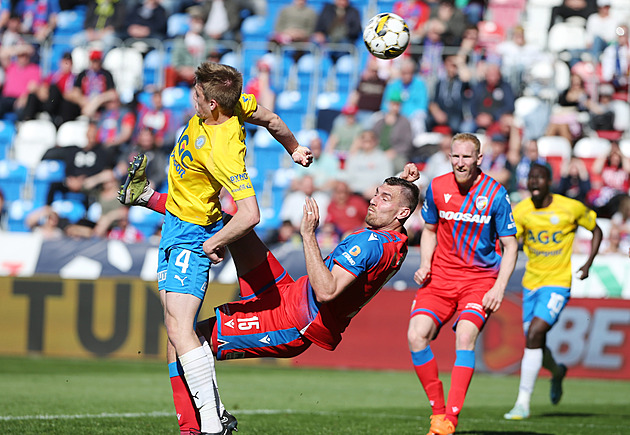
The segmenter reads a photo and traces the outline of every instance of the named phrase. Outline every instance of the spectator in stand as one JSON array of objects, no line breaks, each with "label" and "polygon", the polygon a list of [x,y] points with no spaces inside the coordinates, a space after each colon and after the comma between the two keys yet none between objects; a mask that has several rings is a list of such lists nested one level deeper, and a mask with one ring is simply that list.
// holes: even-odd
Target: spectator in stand
[{"label": "spectator in stand", "polygon": [[266,237],[265,244],[269,246],[274,246],[274,245],[290,243],[296,247],[301,247],[301,238],[299,232],[289,220],[286,220],[281,223],[279,227],[271,230],[269,235]]},{"label": "spectator in stand", "polygon": [[579,74],[572,72],[570,76],[570,86],[559,95],[557,104],[554,108],[545,134],[549,136],[561,136],[573,143],[582,135],[582,125],[579,118],[579,112],[586,112],[588,109],[588,104],[589,96],[584,85],[584,81]]},{"label": "spectator in stand", "polygon": [[416,72],[416,64],[411,58],[406,58],[402,60],[400,67],[400,77],[396,79],[391,79],[386,87],[381,106],[381,111],[387,111],[388,105],[393,95],[399,96],[402,100],[401,112],[411,123],[414,136],[426,131],[426,118],[428,109],[429,97],[427,87],[424,81]]},{"label": "spectator in stand", "polygon": [[455,47],[460,46],[464,32],[469,24],[467,17],[462,10],[455,6],[454,0],[440,0],[438,7],[431,10],[431,18],[435,18],[439,20],[445,25],[445,29],[442,35],[442,40],[447,47]]},{"label": "spectator in stand", "polygon": [[5,200],[4,193],[1,188],[0,191],[0,232],[3,231],[7,230],[7,220],[6,215]]},{"label": "spectator in stand", "polygon": [[0,46],[2,49],[6,49],[10,47],[14,47],[25,43],[24,36],[21,31],[21,20],[20,16],[14,13],[11,13],[7,21],[6,28],[3,25],[0,29],[5,29],[2,33],[2,37],[0,41]]},{"label": "spectator in stand", "polygon": [[512,28],[512,35],[511,39],[500,43],[496,46],[496,51],[501,58],[501,67],[502,75],[510,82],[513,91],[517,96],[521,93],[526,84],[523,76],[538,60],[547,60],[551,63],[553,59],[546,59],[551,56],[545,54],[535,45],[527,43],[525,37],[525,31],[523,27],[519,25]]},{"label": "spectator in stand", "polygon": [[559,22],[564,22],[571,17],[577,17],[582,18],[586,21],[590,15],[597,12],[597,9],[594,1],[580,0],[563,0],[562,5],[554,6],[551,10],[549,29],[555,24]]},{"label": "spectator in stand", "polygon": [[[362,27],[361,16],[359,10],[350,4],[350,0],[334,0],[334,3],[324,3],[323,7],[318,17],[312,39],[315,43],[320,45],[331,44],[355,44],[362,32]],[[334,63],[341,56],[347,52],[333,48],[330,53],[331,57]]]},{"label": "spectator in stand", "polygon": [[596,131],[610,131],[614,130],[615,112],[613,104],[613,97],[615,90],[613,86],[605,82],[598,87],[599,100],[590,99],[586,102],[590,118],[589,121],[589,126]]},{"label": "spectator in stand", "polygon": [[319,190],[328,192],[332,190],[335,179],[334,177],[338,174],[340,164],[338,159],[334,154],[327,151],[324,153],[322,140],[319,134],[315,132],[308,143],[308,147],[311,151],[313,157],[313,161],[309,167],[295,166],[293,169],[297,177],[309,174],[313,177],[315,188]]},{"label": "spectator in stand", "polygon": [[428,21],[431,13],[431,9],[425,1],[421,0],[399,0],[394,3],[392,10],[392,12],[402,17],[408,25],[410,32],[410,43],[413,44],[420,43],[424,37],[425,31],[425,25]]},{"label": "spectator in stand", "polygon": [[416,182],[419,186],[421,193],[424,194],[431,181],[438,176],[448,173],[452,171],[452,166],[450,156],[452,135],[442,134],[439,143],[439,147],[437,151],[429,157],[421,174],[420,179]]},{"label": "spectator in stand", "polygon": [[425,36],[419,45],[422,49],[422,54],[419,61],[419,74],[427,80],[433,81],[444,70],[442,59],[445,44],[442,39],[442,35],[446,27],[444,23],[437,19],[431,19],[425,24],[426,30]]},{"label": "spectator in stand", "polygon": [[630,40],[628,32],[629,31],[628,24],[617,26],[615,30],[617,37],[614,43],[605,48],[601,56],[601,75],[602,81],[611,83],[617,92],[626,92],[628,89],[628,77],[630,73]]},{"label": "spectator in stand", "polygon": [[123,106],[117,93],[116,96],[106,103],[104,109],[98,118],[98,141],[106,147],[114,148],[116,153],[124,152],[130,141],[133,135],[136,122],[136,116],[134,112]]},{"label": "spectator in stand", "polygon": [[526,140],[525,144],[521,147],[521,139],[519,134],[515,139],[510,138],[509,142],[509,146],[507,154],[509,167],[513,168],[508,190],[513,201],[516,203],[525,198],[531,197],[527,185],[527,180],[530,168],[533,162],[544,166],[548,166],[545,158],[539,155],[537,141],[533,139]]},{"label": "spectator in stand", "polygon": [[293,0],[292,2],[281,9],[276,19],[274,27],[274,32],[270,40],[274,43],[283,46],[290,45],[294,43],[304,43],[309,42],[314,32],[318,17],[317,13],[314,9],[307,5],[307,0]]},{"label": "spectator in stand", "polygon": [[81,109],[81,114],[89,117],[93,116],[101,109],[104,104],[113,99],[118,98],[112,74],[107,70],[102,67],[103,51],[94,49],[89,52],[89,64],[88,68],[80,72],[76,78],[73,89],[66,98],[70,101],[79,105]]},{"label": "spectator in stand", "polygon": [[402,171],[404,167],[410,160],[413,149],[413,136],[410,122],[405,116],[401,114],[401,104],[402,100],[399,95],[391,95],[388,112],[380,112],[375,116],[373,129],[379,140],[379,146],[393,163],[394,172]]},{"label": "spectator in stand", "polygon": [[67,222],[62,222],[58,214],[53,209],[50,205],[45,205],[30,212],[26,217],[25,222],[27,226],[33,233],[41,236],[43,240],[58,240],[64,238],[64,232],[62,228]]},{"label": "spectator in stand", "polygon": [[628,252],[630,248],[630,197],[627,195],[620,197],[618,209],[611,218],[611,237],[613,236],[613,232],[618,232],[618,237],[619,251],[622,253]]},{"label": "spectator in stand", "polygon": [[611,4],[611,0],[597,0],[598,13],[594,13],[589,16],[586,23],[586,29],[587,45],[588,51],[595,62],[598,62],[602,53],[607,46],[615,41],[616,37],[615,31],[619,21],[619,17],[610,14]]},{"label": "spectator in stand", "polygon": [[326,210],[330,201],[330,197],[328,193],[318,190],[315,185],[313,177],[307,174],[292,181],[291,191],[285,195],[279,214],[281,221],[290,221],[296,230],[299,230],[303,214],[303,208],[306,198],[311,197],[321,206],[320,213],[320,219],[324,222],[326,219]]},{"label": "spectator in stand", "polygon": [[471,83],[474,83],[481,79],[483,75],[483,68],[485,64],[486,56],[486,48],[480,43],[479,36],[479,28],[474,24],[470,24],[464,31],[462,37],[462,41],[457,54],[462,59],[461,62],[465,62],[468,66],[471,73]]},{"label": "spectator in stand", "polygon": [[244,10],[242,3],[238,1],[222,0],[210,0],[203,3],[206,19],[204,27],[204,32],[205,36],[213,40],[232,40],[240,43],[241,37],[240,27],[242,18],[241,14]]},{"label": "spectator in stand", "polygon": [[471,108],[475,129],[487,129],[504,114],[514,112],[514,104],[515,98],[511,87],[502,77],[499,63],[488,62],[486,65],[485,78],[473,87]]},{"label": "spectator in stand", "polygon": [[370,127],[366,124],[371,123],[370,117],[380,110],[383,96],[388,81],[379,76],[379,67],[377,58],[370,56],[368,60],[365,68],[361,75],[358,85],[350,94],[347,105],[357,107],[358,111],[357,116],[358,121],[365,127]]},{"label": "spectator in stand", "polygon": [[561,176],[557,190],[557,193],[562,195],[579,201],[586,204],[588,194],[591,189],[590,175],[583,160],[576,157],[572,157],[561,167]]},{"label": "spectator in stand", "polygon": [[158,39],[162,41],[166,39],[167,31],[167,13],[164,7],[160,3],[161,0],[142,0],[129,10],[127,13],[123,31],[121,35],[122,39],[132,38],[137,39]]},{"label": "spectator in stand", "polygon": [[433,96],[429,104],[429,109],[427,121],[427,130],[432,131],[437,127],[447,127],[453,132],[460,132],[464,119],[464,108],[467,101],[466,96],[466,92],[470,89],[469,85],[470,73],[465,63],[461,57],[456,55],[445,55],[443,60],[444,68],[444,72],[438,80],[435,86]]},{"label": "spectator in stand", "polygon": [[72,91],[76,77],[72,70],[73,61],[70,52],[65,52],[62,57],[58,69],[50,74],[40,85],[32,88],[28,95],[26,104],[22,113],[21,120],[27,120],[34,119],[38,113],[44,112],[48,114],[55,125],[58,127],[64,122],[76,119],[80,115],[81,111],[80,107],[75,103],[69,101],[67,97]]},{"label": "spectator in stand", "polygon": [[361,196],[352,192],[348,184],[342,180],[337,180],[333,189],[331,199],[327,209],[327,218],[325,223],[333,224],[337,231],[342,237],[363,227],[368,209],[368,202]]},{"label": "spectator in stand", "polygon": [[275,106],[276,94],[271,85],[271,62],[269,62],[264,58],[257,60],[255,74],[247,82],[244,86],[244,93],[249,93],[254,95],[258,103],[269,110],[274,110]]},{"label": "spectator in stand", "polygon": [[151,95],[151,103],[148,105],[140,103],[137,112],[137,123],[135,129],[136,140],[139,132],[145,128],[150,128],[154,133],[156,143],[158,147],[166,147],[169,151],[175,139],[175,129],[180,127],[175,124],[177,121],[170,109],[164,107],[163,103],[161,90],[155,88]]},{"label": "spectator in stand", "polygon": [[13,0],[11,5],[15,4],[14,11],[21,19],[21,33],[25,35],[32,35],[37,42],[41,43],[48,39],[53,33],[56,27],[57,19],[57,15],[60,11],[59,0],[17,0],[14,4]]},{"label": "spectator in stand", "polygon": [[344,175],[352,191],[362,195],[367,202],[374,194],[376,188],[382,180],[391,176],[395,173],[393,162],[385,152],[379,148],[379,142],[376,133],[372,130],[364,130],[355,141],[345,163],[344,170]]},{"label": "spectator in stand", "polygon": [[4,82],[0,99],[0,118],[4,118],[6,114],[12,112],[17,113],[19,118],[22,111],[26,105],[29,93],[37,88],[41,83],[41,71],[39,65],[31,61],[34,54],[34,49],[32,45],[24,43],[17,46],[0,51],[0,62],[4,70]]},{"label": "spectator in stand", "polygon": [[194,83],[194,72],[196,68],[209,54],[210,46],[207,42],[204,36],[204,31],[205,15],[201,6],[192,6],[187,11],[189,18],[189,26],[185,35],[176,37],[174,41],[170,64],[165,67],[165,87],[173,87],[182,82],[192,87]]},{"label": "spectator in stand", "polygon": [[490,138],[489,142],[483,144],[483,159],[480,165],[481,170],[507,188],[509,187],[509,182],[511,175],[511,169],[512,169],[507,157],[508,143],[508,138],[501,134],[495,133]]},{"label": "spectator in stand", "polygon": [[630,158],[622,154],[617,141],[611,141],[611,148],[609,153],[596,159],[591,169],[593,174],[598,174],[601,178],[601,185],[593,185],[593,189],[589,194],[589,200],[599,217],[611,217],[618,209],[620,199],[626,195],[630,188]]},{"label": "spectator in stand", "polygon": [[333,122],[333,126],[326,145],[326,152],[333,153],[342,161],[344,161],[352,145],[363,129],[356,117],[358,110],[356,106],[350,106],[346,105],[342,110],[340,115],[336,117]]},{"label": "spectator in stand", "polygon": [[88,0],[86,10],[85,18],[83,26],[84,30],[73,35],[70,42],[74,46],[82,46],[94,43],[102,44],[102,48],[107,51],[116,45],[116,37],[123,31],[124,27],[126,11],[126,2],[122,0],[112,0],[108,1],[96,0]]}]

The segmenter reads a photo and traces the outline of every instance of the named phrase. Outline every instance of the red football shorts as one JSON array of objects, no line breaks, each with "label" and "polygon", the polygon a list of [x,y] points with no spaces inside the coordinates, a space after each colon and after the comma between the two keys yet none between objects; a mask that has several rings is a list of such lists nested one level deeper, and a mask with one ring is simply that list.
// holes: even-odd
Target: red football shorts
[{"label": "red football shorts", "polygon": [[454,330],[458,321],[463,319],[473,322],[480,331],[490,315],[483,308],[482,300],[484,296],[495,283],[496,277],[478,278],[472,280],[462,281],[438,279],[431,277],[428,283],[419,289],[413,302],[410,317],[423,314],[431,317],[439,329],[455,315]]}]

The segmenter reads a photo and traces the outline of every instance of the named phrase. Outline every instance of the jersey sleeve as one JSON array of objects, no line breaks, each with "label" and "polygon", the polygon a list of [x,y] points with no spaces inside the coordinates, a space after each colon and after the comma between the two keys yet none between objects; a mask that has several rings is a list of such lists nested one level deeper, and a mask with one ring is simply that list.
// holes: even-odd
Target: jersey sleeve
[{"label": "jersey sleeve", "polygon": [[364,231],[359,233],[349,236],[341,242],[337,249],[334,251],[332,260],[337,264],[351,273],[356,276],[363,272],[368,270],[378,263],[383,253],[383,247],[381,242],[378,242],[378,236],[374,233],[370,231]]},{"label": "jersey sleeve", "polygon": [[497,206],[494,218],[496,223],[497,234],[500,237],[512,236],[517,234],[517,225],[514,219],[511,204],[508,193],[504,187],[501,187],[498,196]]},{"label": "jersey sleeve", "polygon": [[436,204],[435,205],[433,190],[433,183],[430,183],[426,193],[425,199],[422,208],[421,213],[425,223],[432,224],[438,224],[439,216]]},{"label": "jersey sleeve", "polygon": [[580,202],[579,201],[575,201],[576,220],[577,224],[585,228],[590,231],[593,231],[596,225],[596,212],[590,209]]},{"label": "jersey sleeve", "polygon": [[241,119],[246,119],[250,117],[256,110],[258,106],[256,98],[253,94],[248,94],[242,93],[240,99],[239,98],[238,109],[242,116]]},{"label": "jersey sleeve", "polygon": [[514,219],[516,227],[516,238],[520,240],[523,236],[524,230],[523,221],[522,223],[523,207],[524,201],[521,201],[514,207],[513,212]]}]

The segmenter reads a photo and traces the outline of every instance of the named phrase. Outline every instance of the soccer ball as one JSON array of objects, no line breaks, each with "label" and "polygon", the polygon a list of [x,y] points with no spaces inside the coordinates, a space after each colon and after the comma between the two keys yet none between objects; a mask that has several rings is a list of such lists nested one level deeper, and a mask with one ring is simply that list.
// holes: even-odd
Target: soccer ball
[{"label": "soccer ball", "polygon": [[380,13],[371,18],[365,28],[363,34],[364,43],[371,54],[382,59],[392,59],[402,54],[408,45],[410,38],[409,33],[409,29],[404,19],[397,15],[392,13]]}]

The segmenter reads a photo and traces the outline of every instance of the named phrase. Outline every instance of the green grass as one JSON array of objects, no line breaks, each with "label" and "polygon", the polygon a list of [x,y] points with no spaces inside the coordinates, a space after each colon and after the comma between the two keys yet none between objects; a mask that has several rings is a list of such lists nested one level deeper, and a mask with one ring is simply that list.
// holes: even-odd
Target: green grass
[{"label": "green grass", "polygon": [[[321,434],[424,434],[428,431],[429,404],[413,372],[348,371],[284,368],[268,364],[256,366],[222,362],[217,365],[222,398],[228,408],[239,420],[239,435],[262,434],[285,434],[298,435]],[[1,357],[0,362],[0,434],[178,434],[165,363],[156,362],[94,361]],[[550,434],[573,435],[601,433],[609,434],[630,434],[630,386],[629,382],[568,379],[565,384],[565,396],[558,406],[550,406],[548,398],[548,379],[540,379],[533,397],[531,419],[521,422],[504,421],[502,415],[512,407],[517,391],[518,377],[476,374],[473,379],[458,428],[457,434]]]}]

